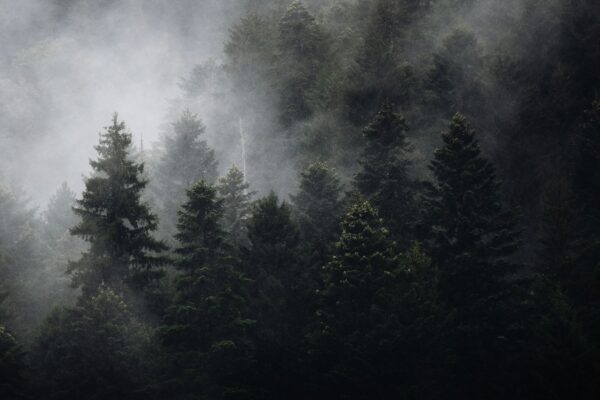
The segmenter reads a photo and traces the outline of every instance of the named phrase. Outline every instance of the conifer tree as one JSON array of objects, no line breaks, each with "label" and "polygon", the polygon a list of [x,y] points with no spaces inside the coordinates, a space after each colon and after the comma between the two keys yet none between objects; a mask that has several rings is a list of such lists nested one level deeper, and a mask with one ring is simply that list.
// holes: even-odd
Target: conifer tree
[{"label": "conifer tree", "polygon": [[219,179],[217,187],[219,196],[223,201],[223,214],[222,223],[225,230],[228,233],[230,242],[235,246],[241,246],[248,247],[249,245],[247,234],[247,222],[250,216],[251,210],[251,199],[255,192],[249,191],[249,185],[245,180],[243,173],[235,166],[231,167],[226,176]]},{"label": "conifer tree", "polygon": [[173,370],[169,372],[181,383],[182,396],[188,393],[203,393],[214,398],[225,398],[227,391],[239,390],[236,372],[242,368],[245,357],[244,352],[245,348],[243,332],[248,322],[242,318],[241,278],[234,268],[234,261],[230,255],[226,239],[226,232],[220,227],[223,214],[223,200],[216,197],[216,188],[200,180],[187,191],[188,200],[179,211],[176,256],[176,267],[180,272],[176,279],[176,294],[173,303],[167,310],[161,330],[161,340],[167,349]]},{"label": "conifer tree", "polygon": [[166,249],[165,245],[152,237],[152,232],[157,228],[157,218],[140,199],[142,193],[148,182],[141,178],[145,166],[130,160],[131,135],[126,130],[124,122],[119,122],[115,114],[109,127],[101,134],[99,144],[95,147],[100,157],[90,162],[95,173],[85,181],[85,190],[73,211],[82,219],[70,232],[89,243],[89,248],[78,261],[70,262],[69,269],[75,286],[82,288],[84,296],[91,294],[103,283],[110,288],[141,288],[160,273],[158,269],[166,260],[158,253]]},{"label": "conifer tree", "polygon": [[295,122],[307,118],[311,113],[307,96],[309,91],[313,86],[318,72],[319,66],[326,54],[326,45],[324,36],[315,19],[300,1],[295,0],[289,6],[279,23],[279,55],[278,70],[280,78],[281,120],[285,125],[290,125]]},{"label": "conifer tree", "polygon": [[502,281],[512,269],[507,258],[517,250],[518,238],[514,213],[503,206],[493,165],[482,157],[474,132],[463,115],[456,113],[449,126],[449,130],[442,135],[444,146],[436,151],[430,168],[435,178],[435,185],[428,185],[427,203],[432,236],[431,248],[434,259],[440,266],[440,288],[442,297],[451,304],[458,307],[467,306],[498,293],[502,285]]},{"label": "conifer tree", "polygon": [[335,172],[324,163],[318,162],[311,164],[300,173],[299,192],[291,198],[302,235],[304,240],[312,242],[326,243],[330,241],[333,232],[343,211],[341,196],[342,186]]},{"label": "conifer tree", "polygon": [[280,203],[277,196],[273,192],[256,202],[248,226],[248,235],[251,246],[244,258],[244,273],[251,281],[247,296],[249,303],[250,317],[257,322],[253,335],[253,340],[256,347],[256,360],[259,366],[254,372],[253,383],[259,391],[267,393],[266,398],[288,398],[302,386],[294,371],[301,348],[303,325],[295,319],[303,313],[304,305],[298,295],[301,278],[298,268],[297,252],[299,243],[299,233],[291,218],[291,210],[286,202]]},{"label": "conifer tree", "polygon": [[354,184],[360,193],[367,198],[378,211],[380,216],[385,220],[394,238],[402,249],[406,249],[411,240],[415,214],[414,183],[409,176],[408,170],[410,163],[408,156],[412,151],[412,147],[407,140],[406,135],[407,128],[404,118],[393,110],[389,104],[385,104],[363,131],[367,141],[360,163],[362,168],[354,180]]},{"label": "conifer tree", "polygon": [[177,220],[177,212],[180,206],[185,200],[186,189],[199,180],[203,180],[213,184],[217,177],[217,162],[213,151],[202,138],[206,128],[196,114],[192,114],[189,110],[185,110],[177,121],[172,124],[172,132],[164,137],[164,153],[155,169],[155,177],[156,181],[154,189],[158,204],[161,210],[161,221],[160,225],[161,235],[169,239],[175,233]]},{"label": "conifer tree", "polygon": [[[426,224],[431,227],[429,243],[430,253],[439,270],[438,296],[451,320],[446,328],[446,346],[453,355],[447,370],[445,387],[451,397],[507,398],[516,396],[513,390],[522,372],[510,365],[521,365],[523,353],[519,339],[525,335],[522,307],[524,295],[520,282],[510,276],[517,270],[510,258],[518,248],[518,236],[514,212],[503,205],[494,171],[493,165],[482,157],[474,132],[463,115],[456,114],[450,123],[448,131],[442,135],[443,147],[437,150],[431,168],[436,184],[428,185],[426,199],[428,217]],[[490,359],[494,359],[494,364],[481,368]]]},{"label": "conifer tree", "polygon": [[342,221],[342,232],[336,244],[333,257],[323,270],[323,289],[319,292],[320,306],[318,313],[319,329],[311,336],[314,341],[316,362],[321,381],[316,386],[331,394],[336,393],[353,398],[393,398],[393,394],[400,395],[405,387],[415,383],[406,378],[406,370],[416,374],[415,366],[431,356],[431,349],[426,349],[421,335],[426,331],[436,337],[431,321],[434,317],[435,287],[435,275],[430,267],[429,260],[418,247],[411,248],[405,255],[399,256],[387,230],[373,207],[366,200],[357,200],[349,208]]},{"label": "conifer tree", "polygon": [[52,399],[79,399],[112,398],[143,399],[148,394],[143,390],[151,376],[146,364],[149,360],[149,335],[147,330],[132,314],[124,299],[107,286],[100,285],[92,296],[82,298],[75,307],[55,310],[46,320],[42,326],[41,333],[36,339],[32,352],[34,370],[37,374],[37,379],[43,389],[43,398]]}]

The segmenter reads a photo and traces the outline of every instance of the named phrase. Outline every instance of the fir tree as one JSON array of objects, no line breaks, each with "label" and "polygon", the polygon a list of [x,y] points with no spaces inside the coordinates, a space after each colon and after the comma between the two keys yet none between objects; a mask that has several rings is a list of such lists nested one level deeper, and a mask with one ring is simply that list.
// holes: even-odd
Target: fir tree
[{"label": "fir tree", "polygon": [[[446,328],[446,345],[453,355],[447,368],[445,387],[449,397],[509,398],[515,396],[514,389],[521,373],[510,365],[523,365],[520,337],[525,335],[522,307],[524,294],[520,282],[510,275],[516,271],[510,257],[517,251],[518,241],[514,212],[503,206],[493,166],[482,157],[475,135],[464,116],[456,114],[450,123],[449,130],[442,135],[444,146],[436,151],[430,167],[435,178],[435,185],[428,185],[426,201],[428,216],[427,224],[431,227],[429,246],[434,261],[439,269],[439,298],[451,320]],[[494,359],[494,364],[481,368],[490,359]]]},{"label": "fir tree", "polygon": [[158,268],[165,262],[165,258],[157,254],[166,249],[165,245],[150,236],[157,226],[157,218],[140,199],[142,193],[148,182],[140,177],[144,170],[144,165],[130,160],[131,134],[127,133],[124,122],[118,122],[116,113],[111,124],[101,136],[99,145],[95,147],[99,155],[98,159],[90,161],[94,174],[85,181],[86,188],[74,211],[81,218],[81,222],[71,229],[71,233],[80,237],[89,243],[90,247],[79,260],[69,264],[69,269],[75,286],[82,287],[84,295],[92,294],[103,282],[107,287],[121,288],[125,285],[131,287],[140,288],[160,274]]},{"label": "fir tree", "polygon": [[403,117],[395,112],[390,105],[386,103],[364,130],[367,143],[360,162],[362,168],[355,178],[354,183],[359,192],[369,200],[389,227],[394,238],[403,249],[407,248],[411,240],[415,213],[414,188],[414,182],[410,179],[408,171],[410,164],[408,157],[412,151],[412,147],[408,142],[406,136],[407,127]]},{"label": "fir tree", "polygon": [[161,334],[162,342],[169,351],[173,377],[181,382],[182,395],[189,393],[203,393],[214,398],[225,398],[228,391],[239,390],[238,374],[246,359],[243,332],[249,321],[242,319],[241,278],[234,268],[234,261],[229,254],[225,231],[220,227],[223,214],[223,200],[217,199],[215,188],[202,181],[193,185],[187,192],[188,199],[179,212],[177,240],[180,245],[174,250],[177,256],[176,267],[180,272],[176,279],[176,295],[164,318]]},{"label": "fir tree", "polygon": [[215,158],[214,151],[209,148],[205,140],[200,139],[206,130],[198,116],[186,110],[172,126],[172,133],[164,137],[164,153],[155,169],[155,195],[161,210],[161,224],[160,228],[162,236],[169,238],[176,232],[177,210],[185,199],[186,189],[200,179],[213,184],[217,176],[217,162]]},{"label": "fir tree", "polygon": [[296,318],[303,314],[304,305],[298,295],[301,278],[298,269],[298,258],[299,233],[291,218],[291,210],[286,202],[280,203],[276,195],[272,192],[256,203],[248,224],[248,235],[251,246],[244,258],[244,273],[252,281],[247,294],[251,318],[257,322],[253,337],[256,348],[256,361],[260,367],[253,371],[253,385],[268,398],[288,398],[301,389],[301,381],[294,374],[301,348],[303,326]]},{"label": "fir tree", "polygon": [[305,293],[307,305],[313,302],[319,271],[326,262],[330,252],[330,246],[337,234],[340,217],[343,211],[341,196],[342,185],[336,174],[325,163],[312,163],[300,175],[300,185],[298,193],[291,197],[294,212],[300,231],[302,240],[301,261],[305,267],[303,272],[305,276],[303,280],[306,286]]},{"label": "fir tree", "polygon": [[304,6],[301,2],[296,0],[292,2],[279,22],[279,51],[278,68],[280,83],[279,87],[281,106],[281,120],[283,124],[288,126],[297,121],[305,119],[312,114],[307,96],[315,81],[320,64],[326,55],[325,38],[315,19]]},{"label": "fir tree", "polygon": [[151,376],[146,364],[149,360],[149,334],[145,327],[136,320],[122,297],[106,286],[100,285],[92,296],[84,298],[73,308],[55,310],[46,320],[32,350],[33,365],[37,374],[37,379],[44,391],[42,395],[46,399],[145,398],[148,393],[143,389]]},{"label": "fir tree", "polygon": [[[419,385],[407,378],[407,370],[417,374],[416,366],[427,365],[426,360],[431,360],[432,349],[426,347],[434,342],[436,335],[432,321],[435,316],[435,274],[428,259],[417,246],[412,248],[404,255],[399,256],[387,230],[375,210],[368,201],[358,200],[350,206],[342,222],[342,232],[336,244],[333,257],[323,270],[323,289],[319,292],[320,308],[318,312],[319,328],[312,336],[315,349],[314,355],[321,381],[317,383],[318,391],[354,398],[393,398],[395,393],[399,397],[411,384]],[[425,332],[431,335],[425,344],[421,336]]]},{"label": "fir tree", "polygon": [[451,304],[458,307],[466,306],[498,293],[504,279],[511,270],[508,259],[517,249],[518,236],[514,213],[503,206],[499,191],[500,185],[495,176],[494,167],[482,157],[474,132],[463,115],[456,114],[450,124],[448,132],[442,135],[444,146],[436,151],[430,168],[435,178],[436,185],[428,185],[427,204],[433,239],[431,245],[433,259],[439,263],[441,276],[440,287],[443,298]]},{"label": "fir tree", "polygon": [[248,190],[250,185],[245,180],[243,173],[236,166],[231,167],[226,176],[219,179],[217,188],[219,196],[223,201],[223,214],[222,223],[225,230],[228,233],[230,242],[235,246],[241,246],[248,247],[249,245],[247,234],[247,222],[250,216],[251,210],[251,199],[254,194],[254,192]]}]

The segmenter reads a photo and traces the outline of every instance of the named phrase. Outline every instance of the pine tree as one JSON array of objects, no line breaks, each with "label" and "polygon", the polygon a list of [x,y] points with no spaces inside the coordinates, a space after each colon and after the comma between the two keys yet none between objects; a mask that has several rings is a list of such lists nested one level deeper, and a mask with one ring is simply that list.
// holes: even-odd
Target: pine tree
[{"label": "pine tree", "polygon": [[280,203],[277,196],[272,192],[268,196],[256,202],[248,226],[248,235],[251,246],[244,258],[244,273],[251,281],[247,296],[251,318],[257,322],[252,341],[256,348],[256,361],[260,367],[254,370],[252,380],[256,390],[265,393],[266,398],[288,398],[299,391],[302,386],[296,370],[297,363],[301,350],[302,334],[304,327],[296,318],[303,313],[304,305],[298,295],[302,278],[298,270],[298,257],[299,233],[291,218],[291,210],[286,202]]},{"label": "pine tree", "polygon": [[115,398],[140,399],[145,398],[149,394],[143,390],[151,376],[146,364],[149,360],[149,331],[135,319],[125,301],[110,288],[100,285],[94,294],[81,300],[75,308],[56,309],[45,321],[32,349],[32,362],[37,379],[43,389],[42,398],[55,399],[78,399]]},{"label": "pine tree", "polygon": [[298,222],[302,239],[302,257],[307,268],[312,270],[310,279],[316,279],[316,272],[326,263],[331,243],[336,235],[340,217],[343,211],[341,196],[342,186],[339,179],[333,170],[323,163],[318,162],[309,165],[300,175],[300,185],[298,193],[291,197],[295,218]]},{"label": "pine tree", "polygon": [[73,278],[73,285],[82,288],[84,295],[91,295],[103,282],[107,287],[120,289],[126,286],[138,289],[160,274],[158,269],[165,261],[165,257],[156,254],[166,249],[165,245],[151,236],[157,225],[157,218],[139,198],[148,182],[140,178],[145,166],[131,161],[129,155],[131,143],[131,134],[127,133],[124,122],[119,122],[115,113],[111,124],[101,135],[99,145],[95,147],[99,155],[98,159],[90,161],[94,174],[85,181],[86,188],[74,211],[81,218],[81,222],[71,229],[71,233],[84,239],[90,246],[80,259],[69,264],[69,271]]},{"label": "pine tree", "polygon": [[250,216],[251,210],[251,200],[254,192],[248,190],[250,185],[245,180],[243,173],[236,166],[231,167],[226,176],[219,179],[217,188],[219,196],[223,201],[223,214],[222,223],[225,230],[229,236],[229,241],[235,246],[241,246],[248,247],[249,245],[247,234],[247,222]]},{"label": "pine tree", "polygon": [[301,2],[296,0],[292,2],[279,22],[279,42],[278,73],[280,81],[279,87],[281,107],[281,120],[283,124],[288,126],[297,121],[305,119],[312,114],[307,96],[315,81],[321,63],[326,56],[326,46],[325,37],[315,19],[304,6]]},{"label": "pine tree", "polygon": [[[450,123],[449,130],[442,135],[444,146],[436,151],[430,168],[435,178],[435,185],[428,185],[426,199],[428,218],[425,223],[430,226],[429,243],[430,253],[439,270],[438,290],[440,301],[451,319],[445,329],[445,346],[452,355],[447,370],[445,386],[449,397],[507,398],[516,396],[514,390],[522,373],[513,365],[523,365],[523,353],[521,339],[525,334],[522,308],[524,296],[521,283],[510,275],[517,271],[510,258],[518,248],[518,235],[514,212],[503,206],[493,166],[482,157],[474,132],[463,115],[456,114]],[[485,360],[495,359],[493,365]]]},{"label": "pine tree", "polygon": [[517,250],[518,238],[514,213],[503,206],[499,191],[500,185],[495,176],[494,167],[482,157],[474,132],[463,115],[456,114],[451,121],[448,132],[442,135],[444,146],[436,151],[430,168],[437,184],[428,186],[427,204],[433,239],[431,245],[433,258],[439,264],[441,276],[440,287],[442,297],[451,304],[458,307],[470,305],[496,294],[501,290],[502,282],[511,271],[511,265],[507,259]]},{"label": "pine tree", "polygon": [[177,256],[176,267],[180,272],[176,279],[176,295],[164,318],[160,339],[166,347],[173,370],[169,373],[182,383],[182,394],[203,393],[214,398],[225,398],[227,391],[240,390],[236,378],[246,359],[243,331],[249,322],[242,318],[241,278],[234,268],[234,261],[229,254],[225,231],[220,227],[223,214],[223,200],[216,197],[216,189],[201,180],[187,191],[188,199],[179,212],[177,240],[179,244],[175,251]]},{"label": "pine tree", "polygon": [[412,151],[412,147],[408,142],[406,136],[407,127],[404,118],[395,112],[389,104],[385,104],[364,131],[367,142],[360,163],[362,168],[354,180],[354,184],[360,193],[367,198],[378,211],[380,216],[385,220],[394,238],[402,249],[407,249],[412,237],[415,212],[414,183],[410,177],[408,169],[410,165],[408,157]]},{"label": "pine tree", "polygon": [[350,206],[342,222],[342,232],[337,242],[332,260],[323,268],[323,287],[319,294],[320,308],[317,314],[320,325],[318,330],[311,335],[315,347],[313,355],[321,381],[316,384],[319,393],[339,394],[343,397],[362,399],[373,398],[392,398],[406,392],[406,387],[419,384],[410,380],[406,373],[417,374],[415,367],[425,359],[431,359],[431,349],[426,349],[421,335],[427,332],[436,337],[430,321],[436,316],[432,312],[435,296],[434,275],[427,257],[416,247],[399,257],[388,231],[374,208],[366,200],[358,200]]},{"label": "pine tree", "polygon": [[164,152],[154,172],[156,181],[154,190],[160,209],[161,222],[160,227],[161,235],[168,239],[176,232],[177,210],[185,200],[186,189],[199,180],[203,180],[213,184],[217,177],[217,162],[215,158],[214,151],[209,148],[205,140],[200,139],[205,131],[205,127],[199,117],[186,109],[176,122],[172,124],[172,133],[164,137]]}]

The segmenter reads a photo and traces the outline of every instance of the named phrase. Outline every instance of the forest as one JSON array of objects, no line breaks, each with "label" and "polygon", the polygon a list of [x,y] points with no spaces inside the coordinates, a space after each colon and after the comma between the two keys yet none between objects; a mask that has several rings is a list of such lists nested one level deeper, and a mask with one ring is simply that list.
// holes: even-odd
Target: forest
[{"label": "forest", "polygon": [[357,399],[599,399],[600,391],[600,0],[25,0],[0,0],[0,287],[0,399],[177,399],[186,400]]}]

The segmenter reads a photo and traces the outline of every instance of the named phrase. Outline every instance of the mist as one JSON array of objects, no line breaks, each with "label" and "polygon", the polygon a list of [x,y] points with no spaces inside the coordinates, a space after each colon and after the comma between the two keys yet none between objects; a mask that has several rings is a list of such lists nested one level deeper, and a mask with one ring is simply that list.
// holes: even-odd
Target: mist
[{"label": "mist", "polygon": [[359,399],[591,399],[600,394],[600,277],[600,2],[593,0],[0,0],[0,398],[13,399]]}]

